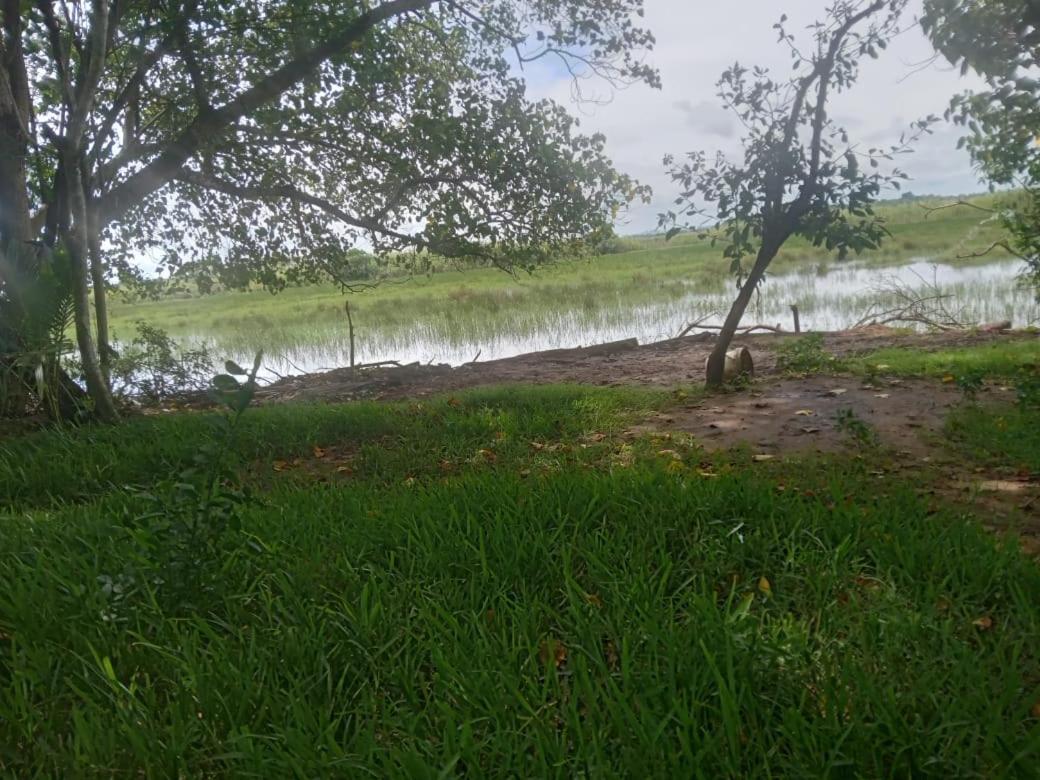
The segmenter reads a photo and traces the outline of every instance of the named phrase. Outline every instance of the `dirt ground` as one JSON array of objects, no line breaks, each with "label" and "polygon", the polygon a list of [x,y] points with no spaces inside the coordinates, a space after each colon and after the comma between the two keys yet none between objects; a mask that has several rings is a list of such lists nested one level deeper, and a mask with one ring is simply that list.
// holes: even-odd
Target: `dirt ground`
[{"label": "dirt ground", "polygon": [[[712,348],[714,337],[710,334],[699,335],[642,345],[622,341],[614,348],[594,347],[533,353],[503,359],[472,363],[454,368],[446,365],[387,366],[362,369],[341,368],[318,374],[284,377],[265,388],[258,394],[263,402],[314,401],[336,402],[362,398],[393,399],[416,397],[488,385],[566,383],[608,386],[638,385],[673,388],[702,382],[704,362]],[[839,357],[868,353],[884,347],[895,346],[933,351],[951,347],[1020,338],[1038,338],[1033,334],[962,332],[931,334],[904,334],[884,327],[825,334],[823,349]],[[733,346],[747,345],[753,355],[757,379],[777,377],[775,346],[780,338],[773,334],[758,334],[738,338]]]}]

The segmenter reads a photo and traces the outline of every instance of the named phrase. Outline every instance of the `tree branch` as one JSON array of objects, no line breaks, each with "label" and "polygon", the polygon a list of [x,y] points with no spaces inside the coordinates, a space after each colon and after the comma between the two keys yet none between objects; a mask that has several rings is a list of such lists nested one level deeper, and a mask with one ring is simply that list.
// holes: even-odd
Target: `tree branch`
[{"label": "tree branch", "polygon": [[376,8],[365,12],[328,39],[269,74],[222,107],[200,114],[150,163],[129,177],[100,200],[100,224],[105,225],[122,216],[145,198],[176,178],[186,162],[217,137],[224,134],[239,119],[275,99],[305,78],[331,57],[360,39],[381,22],[430,6],[435,0],[390,0]]}]

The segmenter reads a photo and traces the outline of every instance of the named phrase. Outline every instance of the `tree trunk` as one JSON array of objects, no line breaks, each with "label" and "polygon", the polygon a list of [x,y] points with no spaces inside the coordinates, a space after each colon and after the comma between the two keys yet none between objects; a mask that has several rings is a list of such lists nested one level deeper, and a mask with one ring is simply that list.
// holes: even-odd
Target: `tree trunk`
[{"label": "tree trunk", "polygon": [[65,192],[71,224],[65,232],[65,241],[70,257],[73,292],[75,331],[88,392],[93,402],[95,415],[103,421],[112,423],[118,419],[118,413],[108,385],[103,374],[95,342],[91,318],[91,294],[89,282],[88,211],[79,161],[79,150],[75,146],[66,150],[65,161],[66,183]]},{"label": "tree trunk", "polygon": [[752,269],[740,290],[724,322],[708,360],[706,371],[706,386],[713,388],[720,387],[724,381],[724,376],[726,353],[729,349],[736,331],[739,326],[748,305],[768,266],[779,251],[782,241],[768,241],[764,238]]},{"label": "tree trunk", "polygon": [[93,289],[97,337],[100,368],[106,384],[111,387],[111,366],[112,348],[110,343],[106,284],[104,260],[100,243],[100,235],[97,225],[96,216],[92,213],[88,223],[88,241],[91,281]]}]

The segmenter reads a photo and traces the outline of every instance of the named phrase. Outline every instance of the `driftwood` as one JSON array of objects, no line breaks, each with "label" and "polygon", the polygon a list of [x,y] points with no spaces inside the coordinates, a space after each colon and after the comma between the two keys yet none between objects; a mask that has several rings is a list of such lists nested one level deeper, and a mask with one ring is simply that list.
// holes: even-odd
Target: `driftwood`
[{"label": "driftwood", "polygon": [[[764,331],[776,333],[788,333],[780,324],[773,326],[762,324],[754,325],[738,328],[734,333],[741,334],[745,334],[757,331]],[[706,330],[721,330],[721,326],[711,325],[701,325],[700,327]]]},{"label": "driftwood", "polygon": [[548,350],[536,353],[541,358],[547,360],[555,360],[605,355],[636,348],[638,344],[636,337],[622,340],[584,347],[568,348]]}]

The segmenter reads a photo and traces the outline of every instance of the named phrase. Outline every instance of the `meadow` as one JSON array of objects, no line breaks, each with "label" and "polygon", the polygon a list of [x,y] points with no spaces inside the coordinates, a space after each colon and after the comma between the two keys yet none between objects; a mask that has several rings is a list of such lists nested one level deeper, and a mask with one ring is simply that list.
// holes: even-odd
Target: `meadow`
[{"label": "meadow", "polygon": [[[689,320],[723,311],[731,298],[734,281],[718,247],[693,235],[682,235],[667,243],[659,237],[617,239],[610,248],[616,253],[558,263],[534,273],[511,276],[495,269],[442,270],[424,277],[390,277],[377,287],[346,296],[332,285],[291,287],[273,295],[261,289],[127,303],[114,296],[111,327],[117,339],[131,338],[137,319],[165,329],[176,338],[209,342],[221,356],[247,359],[262,347],[283,372],[346,364],[349,342],[343,304],[349,300],[357,332],[357,362],[391,359],[463,363],[480,352],[484,359],[549,348],[638,336],[644,341],[672,336]],[[1001,259],[1000,252],[968,261],[963,256],[985,249],[1002,235],[998,224],[976,209],[963,206],[928,213],[923,206],[939,205],[939,201],[894,202],[879,206],[892,234],[881,250],[865,253],[856,267],[893,268],[920,259],[964,266]],[[761,317],[781,316],[790,328],[788,305],[797,302],[811,325],[815,314],[819,328],[852,324],[871,301],[868,289],[853,295],[838,275],[850,266],[822,249],[793,239],[777,258],[762,294],[768,304]],[[968,301],[983,300],[994,305],[978,316],[987,319],[1003,316],[1002,301],[1016,296],[1014,267],[1001,268],[995,281],[970,279],[956,291]],[[977,196],[972,202],[987,208],[998,202],[996,196]],[[834,289],[814,291],[812,282],[823,286],[831,272]],[[1033,304],[1028,294],[1022,294],[1016,314]]]},{"label": "meadow", "polygon": [[[0,541],[0,769],[13,776],[433,776],[1033,777],[1040,746],[1040,572],[1015,541],[983,530],[970,506],[937,498],[934,487],[947,479],[940,464],[899,471],[883,449],[823,458],[803,454],[759,463],[750,450],[708,454],[690,436],[623,436],[630,422],[696,398],[698,393],[570,387],[509,387],[417,402],[271,406],[247,410],[232,438],[224,439],[217,412],[143,416],[121,426],[47,430],[0,442],[0,493],[6,497]],[[947,424],[942,451],[965,465],[1008,474],[1040,471],[1040,414],[1033,405],[965,402]],[[1032,341],[949,352],[929,372],[981,366],[997,381],[1013,381],[1036,356]],[[208,514],[199,515],[199,476],[212,441],[224,441],[231,477]],[[170,536],[169,517],[208,518],[188,536]],[[909,355],[890,352],[863,362],[892,361],[894,374],[914,374]],[[206,522],[234,518],[209,538]]]}]

